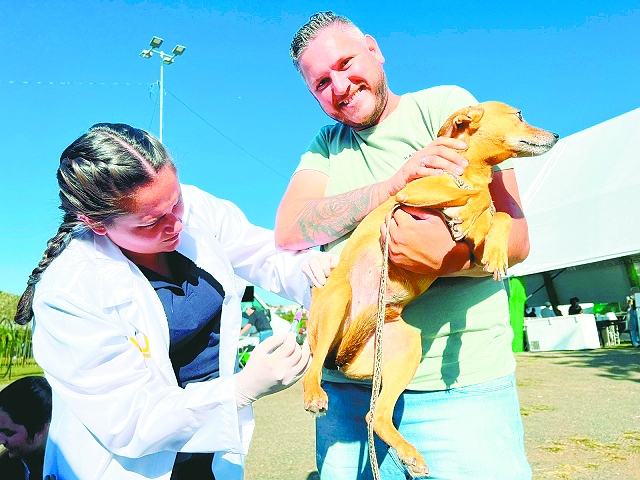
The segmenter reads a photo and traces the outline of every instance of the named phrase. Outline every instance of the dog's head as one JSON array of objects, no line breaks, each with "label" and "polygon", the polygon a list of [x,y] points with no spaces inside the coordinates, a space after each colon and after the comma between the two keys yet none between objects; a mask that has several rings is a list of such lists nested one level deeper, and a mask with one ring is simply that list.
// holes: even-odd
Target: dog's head
[{"label": "dog's head", "polygon": [[509,158],[525,156],[536,156],[544,153],[554,146],[558,139],[558,135],[529,125],[523,120],[520,110],[500,102],[486,102],[475,106],[464,108],[452,114],[439,131],[438,136],[445,136],[462,140],[468,145],[466,157],[471,161],[476,159],[484,162],[489,165],[496,165]]}]

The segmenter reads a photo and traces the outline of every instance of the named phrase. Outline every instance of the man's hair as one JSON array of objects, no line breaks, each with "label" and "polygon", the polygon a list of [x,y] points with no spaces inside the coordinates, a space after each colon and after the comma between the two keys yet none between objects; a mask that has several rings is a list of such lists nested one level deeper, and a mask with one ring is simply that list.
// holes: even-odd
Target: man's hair
[{"label": "man's hair", "polygon": [[324,28],[335,25],[342,27],[345,32],[351,33],[355,36],[362,37],[363,33],[348,18],[338,15],[331,11],[319,12],[311,16],[308,22],[303,25],[295,34],[291,43],[290,51],[290,55],[297,70],[300,72],[299,61],[302,54],[308,46]]},{"label": "man's hair", "polygon": [[51,421],[52,399],[51,388],[45,378],[40,376],[30,376],[16,380],[0,391],[0,410],[8,415],[15,424],[22,425],[26,430],[29,438],[33,438],[35,434],[41,431]]}]

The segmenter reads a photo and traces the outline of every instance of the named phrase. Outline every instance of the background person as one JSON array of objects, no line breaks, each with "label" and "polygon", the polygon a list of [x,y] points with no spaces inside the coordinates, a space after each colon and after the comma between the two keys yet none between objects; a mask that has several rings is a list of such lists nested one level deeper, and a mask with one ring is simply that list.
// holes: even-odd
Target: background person
[{"label": "background person", "polygon": [[568,315],[577,315],[583,313],[583,310],[579,303],[579,298],[577,297],[572,297],[570,300],[570,306],[568,310]]},{"label": "background person", "polygon": [[252,326],[255,327],[259,337],[260,342],[273,335],[273,331],[269,320],[264,312],[257,310],[252,307],[248,307],[245,311],[248,317],[248,323],[240,330],[240,335],[243,335],[250,330]]},{"label": "background person", "polygon": [[19,378],[0,391],[0,445],[4,446],[5,450],[0,456],[0,480],[39,480],[43,478],[43,465],[45,448],[51,417],[52,404],[51,399],[51,389],[46,378],[37,376]]},{"label": "background person", "polygon": [[553,309],[551,303],[547,301],[543,305],[540,310],[540,316],[544,318],[555,317],[556,313]]},{"label": "background person", "polygon": [[628,303],[626,318],[627,323],[626,327],[630,334],[631,339],[633,347],[640,347],[640,335],[636,301],[635,299],[635,295],[633,294],[627,297],[627,305]]},{"label": "background person", "polygon": [[[375,40],[357,29],[349,20],[329,12],[315,14],[294,36],[290,53],[306,85],[324,112],[339,123],[323,127],[304,153],[280,205],[276,221],[276,238],[279,245],[293,250],[322,244],[324,250],[338,254],[351,232],[364,216],[416,178],[441,173],[444,169],[460,175],[468,162],[457,152],[467,147],[462,140],[436,137],[441,125],[455,110],[478,103],[469,92],[454,86],[437,87],[400,96],[390,92],[382,65],[386,61]],[[470,248],[464,243],[455,243],[439,214],[407,208],[396,212],[389,226],[391,238],[390,260],[411,271],[459,276],[438,279],[428,291],[405,308],[403,318],[421,331],[423,354],[421,364],[412,382],[397,403],[394,420],[401,434],[423,454],[434,478],[460,479],[499,478],[503,480],[531,478],[531,472],[524,453],[522,425],[514,376],[515,362],[511,349],[512,336],[506,293],[501,282],[496,282],[480,269],[472,267]],[[371,471],[367,456],[365,416],[369,408],[371,388],[342,377],[338,371],[325,371],[323,386],[329,397],[329,414],[316,420],[317,463],[322,480],[369,478]],[[509,242],[509,265],[515,265],[527,256],[529,249],[528,232],[511,163],[504,162],[500,171],[494,171],[490,190],[497,210],[508,213],[514,220]],[[382,479],[406,479],[407,472],[378,444]]]},{"label": "background person", "polygon": [[148,133],[124,124],[97,124],[63,151],[57,173],[63,220],[28,281],[28,286],[19,303],[16,321],[22,325],[34,317],[33,336],[34,355],[50,383],[53,391],[53,412],[45,454],[44,475],[66,480],[105,479],[237,479],[243,478],[243,462],[253,430],[252,401],[292,385],[303,373],[309,361],[308,346],[299,347],[293,334],[275,336],[258,345],[244,369],[237,373],[237,346],[245,281],[298,302],[309,302],[309,278],[320,271],[322,284],[330,267],[324,255],[284,252],[275,247],[273,232],[250,224],[236,205],[178,182],[177,171],[163,145]]}]

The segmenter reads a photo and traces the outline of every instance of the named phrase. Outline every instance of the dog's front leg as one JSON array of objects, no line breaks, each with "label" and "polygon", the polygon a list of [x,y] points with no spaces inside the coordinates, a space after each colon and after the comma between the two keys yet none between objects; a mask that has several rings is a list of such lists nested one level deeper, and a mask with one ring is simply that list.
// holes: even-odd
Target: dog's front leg
[{"label": "dog's front leg", "polygon": [[482,263],[486,271],[492,272],[495,280],[499,280],[506,275],[508,264],[508,257],[509,239],[512,223],[512,219],[507,213],[501,212],[497,212],[492,218],[490,227],[485,240],[484,251],[482,255]]},{"label": "dog's front leg", "polygon": [[463,206],[474,196],[479,192],[476,190],[467,190],[458,188],[449,175],[441,175],[437,177],[425,177],[418,179],[412,181],[396,194],[396,201],[404,205],[418,207],[441,208],[459,206]]},{"label": "dog's front leg", "polygon": [[351,298],[351,287],[349,282],[344,280],[337,267],[329,278],[325,286],[314,291],[309,318],[307,323],[311,349],[313,355],[311,364],[302,381],[304,390],[304,409],[315,415],[324,414],[328,408],[328,397],[325,391],[321,388],[322,368],[329,353],[337,347],[342,336],[342,331]]},{"label": "dog's front leg", "polygon": [[466,235],[474,225],[482,214],[490,209],[492,201],[490,194],[488,190],[477,190],[475,194],[471,197],[469,199],[465,206],[458,211],[458,217],[461,222],[458,226],[458,230]]}]

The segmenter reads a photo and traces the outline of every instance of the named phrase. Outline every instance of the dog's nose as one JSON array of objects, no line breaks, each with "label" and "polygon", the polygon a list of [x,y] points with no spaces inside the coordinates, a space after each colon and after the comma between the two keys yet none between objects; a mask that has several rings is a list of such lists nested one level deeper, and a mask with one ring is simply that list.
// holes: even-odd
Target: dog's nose
[{"label": "dog's nose", "polygon": [[559,134],[558,134],[551,132],[554,136],[557,140],[559,138]]}]

